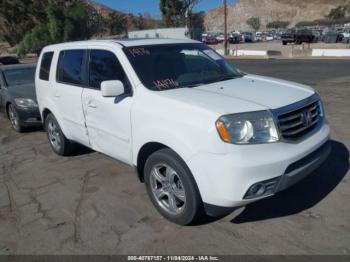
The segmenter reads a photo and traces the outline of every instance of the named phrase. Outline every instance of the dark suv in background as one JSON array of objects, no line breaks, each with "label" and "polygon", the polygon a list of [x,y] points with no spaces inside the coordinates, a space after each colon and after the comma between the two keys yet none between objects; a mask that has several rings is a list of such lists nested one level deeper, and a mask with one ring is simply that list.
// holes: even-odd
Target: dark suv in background
[{"label": "dark suv in background", "polygon": [[287,45],[289,43],[301,44],[304,43],[310,43],[314,42],[315,36],[311,30],[305,29],[301,29],[299,30],[290,30],[282,34],[281,38],[282,40],[283,45]]}]

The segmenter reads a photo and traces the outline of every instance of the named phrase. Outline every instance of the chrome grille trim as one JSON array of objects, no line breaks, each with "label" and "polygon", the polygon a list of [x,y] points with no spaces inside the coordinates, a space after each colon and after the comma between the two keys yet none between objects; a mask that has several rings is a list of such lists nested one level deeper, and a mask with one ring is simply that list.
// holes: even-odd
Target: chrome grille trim
[{"label": "chrome grille trim", "polygon": [[277,109],[272,111],[278,128],[281,141],[296,143],[306,138],[315,132],[321,127],[323,123],[324,115],[322,105],[318,94],[314,94],[314,95],[306,99],[288,106]]}]

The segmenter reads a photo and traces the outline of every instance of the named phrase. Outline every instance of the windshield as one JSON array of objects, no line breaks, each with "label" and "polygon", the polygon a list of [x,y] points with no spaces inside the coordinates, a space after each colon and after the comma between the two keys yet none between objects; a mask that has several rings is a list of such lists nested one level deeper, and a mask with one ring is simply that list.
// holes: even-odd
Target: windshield
[{"label": "windshield", "polygon": [[203,44],[175,44],[171,45],[161,45],[133,47],[125,48],[124,51],[141,81],[148,89],[160,91],[178,88],[191,87],[241,77],[241,73],[214,51]]},{"label": "windshield", "polygon": [[30,84],[34,83],[35,75],[35,67],[32,67],[28,68],[24,68],[8,69],[4,71],[4,75],[7,85],[10,86],[21,85]]}]

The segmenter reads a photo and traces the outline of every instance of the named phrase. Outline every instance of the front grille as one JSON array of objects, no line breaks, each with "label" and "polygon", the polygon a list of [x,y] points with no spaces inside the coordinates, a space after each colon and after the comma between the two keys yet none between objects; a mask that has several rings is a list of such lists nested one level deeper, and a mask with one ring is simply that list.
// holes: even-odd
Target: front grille
[{"label": "front grille", "polygon": [[322,119],[322,109],[319,100],[297,107],[279,115],[278,116],[278,123],[281,135],[285,140],[291,140],[295,141],[300,139],[317,128],[319,124]]}]

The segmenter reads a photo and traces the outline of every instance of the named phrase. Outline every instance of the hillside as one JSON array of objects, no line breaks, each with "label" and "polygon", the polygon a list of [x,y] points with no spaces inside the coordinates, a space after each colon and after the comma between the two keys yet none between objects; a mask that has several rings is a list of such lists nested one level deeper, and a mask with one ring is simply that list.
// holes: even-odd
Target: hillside
[{"label": "hillside", "polygon": [[[341,5],[350,4],[350,0],[238,0],[237,4],[229,5],[228,8],[228,24],[229,30],[248,30],[250,29],[246,22],[250,17],[260,17],[263,30],[267,23],[280,20],[285,21],[290,21],[292,26],[301,21],[320,19],[328,15],[331,9]],[[208,12],[205,21],[205,25],[208,31],[223,31],[224,23],[224,13],[223,7],[219,8]]]}]

